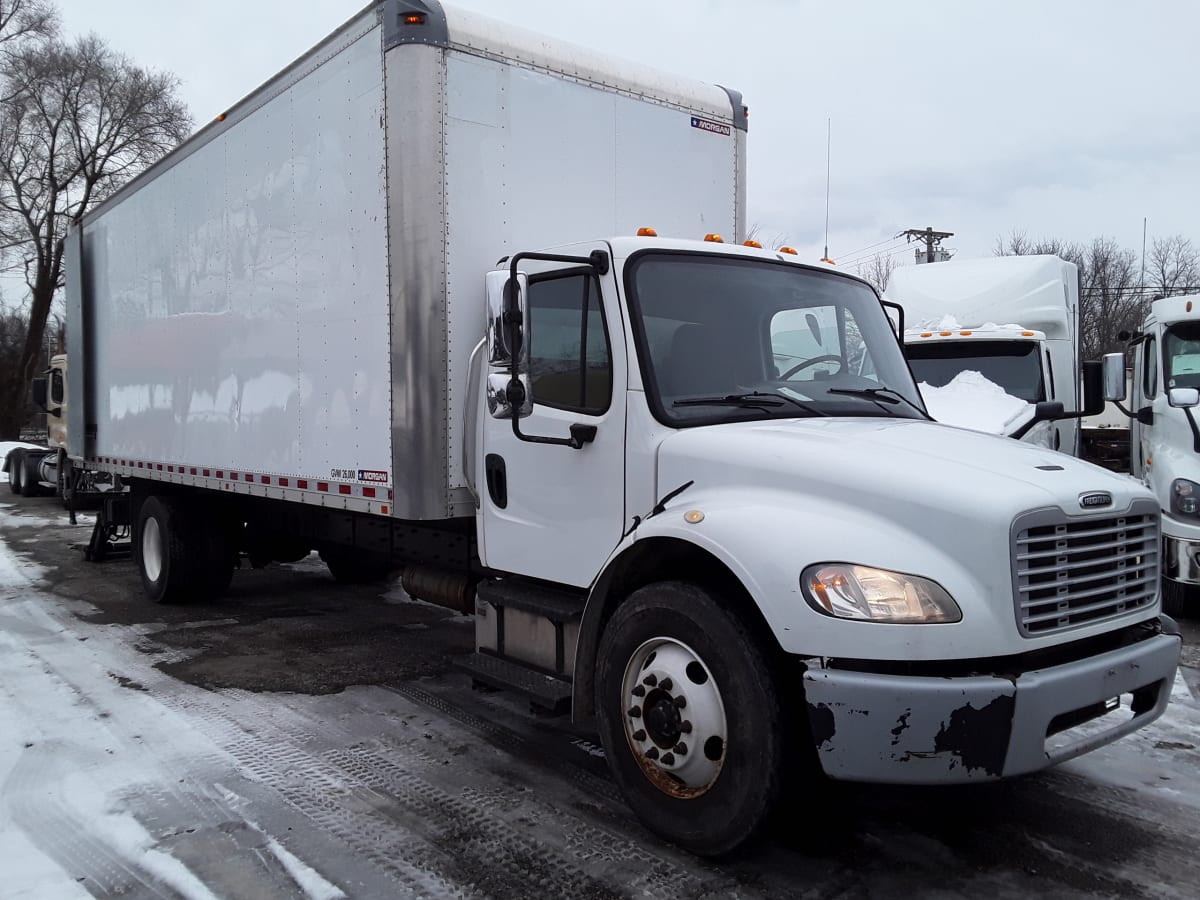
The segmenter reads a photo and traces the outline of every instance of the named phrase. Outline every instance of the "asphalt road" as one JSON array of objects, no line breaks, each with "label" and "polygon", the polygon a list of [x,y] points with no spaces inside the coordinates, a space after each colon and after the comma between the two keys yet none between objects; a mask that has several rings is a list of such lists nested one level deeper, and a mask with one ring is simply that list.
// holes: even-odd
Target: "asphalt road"
[{"label": "asphalt road", "polygon": [[[698,860],[659,842],[636,822],[615,792],[596,741],[560,719],[538,717],[506,693],[478,693],[451,662],[474,646],[470,620],[407,599],[393,587],[337,587],[317,560],[236,574],[230,595],[217,604],[163,608],[145,602],[131,561],[86,564],[79,549],[91,529],[70,526],[53,500],[11,498],[0,505],[0,538],[20,562],[22,580],[0,596],[0,710],[32,730],[20,740],[0,733],[0,822],[0,853],[30,848],[29,857],[47,860],[0,881],[0,897],[53,897],[66,882],[95,897],[713,897],[746,896],[843,898],[1152,896],[1192,898],[1200,894],[1200,749],[1200,620],[1186,621],[1185,676],[1169,714],[1153,727],[1057,770],[1000,784],[936,790],[837,785],[789,800],[765,843],[721,865]],[[49,723],[42,705],[52,693],[77,717]]]}]

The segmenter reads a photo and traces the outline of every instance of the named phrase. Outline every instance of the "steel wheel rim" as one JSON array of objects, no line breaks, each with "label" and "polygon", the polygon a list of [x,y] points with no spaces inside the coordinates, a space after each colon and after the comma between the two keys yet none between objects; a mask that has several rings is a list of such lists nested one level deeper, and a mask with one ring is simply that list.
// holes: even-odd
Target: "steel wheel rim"
[{"label": "steel wheel rim", "polygon": [[143,569],[150,582],[155,582],[159,580],[163,566],[162,535],[160,527],[156,519],[152,517],[144,522],[141,545]]},{"label": "steel wheel rim", "polygon": [[705,794],[717,781],[727,753],[727,722],[722,698],[711,669],[694,650],[674,638],[656,637],[645,642],[630,656],[622,680],[622,719],[630,750],[649,781],[664,794],[681,799],[691,799]]}]

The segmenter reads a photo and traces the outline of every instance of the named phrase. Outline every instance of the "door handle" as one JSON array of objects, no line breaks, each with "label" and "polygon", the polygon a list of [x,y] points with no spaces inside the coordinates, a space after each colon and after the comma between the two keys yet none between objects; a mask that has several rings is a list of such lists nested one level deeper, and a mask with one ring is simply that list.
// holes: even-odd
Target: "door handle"
[{"label": "door handle", "polygon": [[497,508],[504,510],[507,506],[507,489],[506,466],[504,459],[500,455],[492,453],[485,456],[485,478],[490,499]]}]

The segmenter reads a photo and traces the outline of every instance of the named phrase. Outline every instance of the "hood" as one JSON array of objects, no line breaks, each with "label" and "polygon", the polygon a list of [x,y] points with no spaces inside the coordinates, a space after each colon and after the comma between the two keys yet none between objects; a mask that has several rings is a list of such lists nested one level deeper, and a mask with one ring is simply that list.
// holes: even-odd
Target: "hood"
[{"label": "hood", "polygon": [[659,459],[659,488],[664,491],[693,478],[698,488],[735,486],[798,493],[804,502],[821,501],[877,510],[893,521],[908,519],[919,532],[922,518],[932,513],[955,516],[974,528],[1001,520],[1005,533],[1013,516],[1021,511],[1054,506],[1069,514],[1082,514],[1080,495],[1106,491],[1114,499],[1109,510],[1122,511],[1136,497],[1146,496],[1143,487],[1135,480],[1047,449],[1020,442],[925,421],[878,418],[821,418],[778,420],[694,428],[675,433],[661,444]]}]

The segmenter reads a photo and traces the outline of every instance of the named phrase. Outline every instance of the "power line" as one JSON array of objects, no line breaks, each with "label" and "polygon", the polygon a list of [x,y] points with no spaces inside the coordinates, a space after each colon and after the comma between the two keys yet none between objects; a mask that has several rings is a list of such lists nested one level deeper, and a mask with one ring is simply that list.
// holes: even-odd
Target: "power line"
[{"label": "power line", "polygon": [[870,250],[873,248],[878,247],[884,244],[888,244],[899,239],[899,235],[854,250],[839,255],[843,257],[855,257],[864,251]]},{"label": "power line", "polygon": [[838,257],[841,265],[849,265],[869,260],[877,256],[889,256],[910,249],[908,245],[902,243],[894,247],[884,247],[872,252],[855,255],[845,255]]}]

